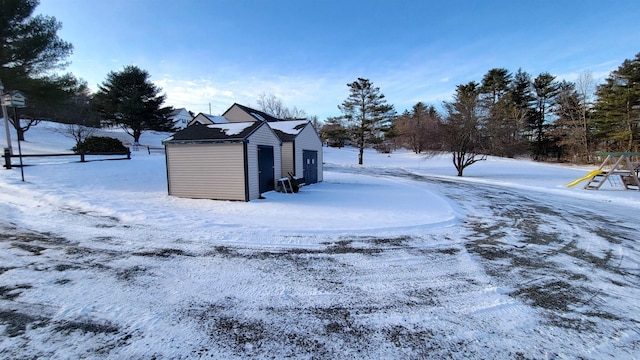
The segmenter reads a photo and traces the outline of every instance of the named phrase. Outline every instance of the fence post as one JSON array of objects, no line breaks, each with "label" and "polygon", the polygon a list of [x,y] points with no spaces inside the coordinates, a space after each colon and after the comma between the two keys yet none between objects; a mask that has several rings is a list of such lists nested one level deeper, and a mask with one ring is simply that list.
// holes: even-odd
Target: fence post
[{"label": "fence post", "polygon": [[11,152],[9,148],[4,148],[4,155],[5,163],[4,167],[7,169],[11,169],[12,168],[11,161]]}]

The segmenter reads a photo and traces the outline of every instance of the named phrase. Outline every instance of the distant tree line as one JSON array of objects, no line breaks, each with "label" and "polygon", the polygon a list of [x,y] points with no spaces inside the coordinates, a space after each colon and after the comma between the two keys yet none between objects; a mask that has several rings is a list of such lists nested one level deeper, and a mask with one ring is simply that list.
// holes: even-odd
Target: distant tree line
[{"label": "distant tree line", "polygon": [[590,72],[582,73],[575,82],[560,80],[546,71],[534,77],[521,69],[513,73],[503,68],[495,68],[488,71],[479,82],[473,81],[457,86],[453,99],[442,104],[443,111],[439,113],[434,106],[419,102],[410,109],[396,116],[380,92],[367,78],[349,84],[350,96],[339,108],[344,115],[327,119],[321,130],[322,139],[332,146],[341,146],[347,142],[361,148],[371,146],[383,151],[403,147],[419,153],[449,152],[460,177],[465,167],[484,159],[489,155],[506,157],[529,156],[536,160],[570,161],[577,163],[591,163],[594,151],[640,152],[640,53],[635,58],[626,60],[606,78],[604,83],[596,86]]}]

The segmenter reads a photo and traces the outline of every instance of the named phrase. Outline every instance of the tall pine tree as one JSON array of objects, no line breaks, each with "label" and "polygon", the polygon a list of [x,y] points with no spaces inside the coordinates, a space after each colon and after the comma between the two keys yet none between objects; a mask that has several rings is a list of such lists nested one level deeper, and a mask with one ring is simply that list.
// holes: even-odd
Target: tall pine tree
[{"label": "tall pine tree", "polygon": [[374,86],[368,79],[358,78],[357,81],[347,84],[350,91],[349,97],[338,107],[342,112],[344,117],[350,125],[351,136],[359,150],[358,159],[358,164],[362,165],[364,149],[368,146],[380,143],[384,139],[384,135],[391,127],[391,122],[395,115],[394,107],[386,102],[385,96],[381,93],[379,88]]},{"label": "tall pine tree", "polygon": [[554,76],[549,73],[545,72],[537,76],[533,82],[533,86],[535,97],[535,110],[530,125],[535,135],[534,144],[534,159],[538,160],[542,157],[548,155],[548,149],[550,142],[546,134],[548,126],[547,116],[554,111],[553,107],[556,103],[556,97],[559,92],[559,85]]},{"label": "tall pine tree", "polygon": [[550,135],[556,140],[556,146],[561,154],[575,161],[578,161],[580,153],[584,151],[586,145],[584,142],[582,116],[582,105],[580,96],[577,91],[575,83],[563,81],[559,84],[559,92],[557,96],[557,106],[555,110],[556,118],[554,125]]},{"label": "tall pine tree", "polygon": [[507,69],[501,68],[495,68],[488,71],[483,78],[480,90],[481,105],[484,110],[484,120],[486,128],[489,134],[489,139],[487,144],[489,153],[493,155],[504,156],[515,156],[520,150],[518,145],[519,141],[519,133],[522,128],[522,114],[513,100],[512,87],[513,76]]}]

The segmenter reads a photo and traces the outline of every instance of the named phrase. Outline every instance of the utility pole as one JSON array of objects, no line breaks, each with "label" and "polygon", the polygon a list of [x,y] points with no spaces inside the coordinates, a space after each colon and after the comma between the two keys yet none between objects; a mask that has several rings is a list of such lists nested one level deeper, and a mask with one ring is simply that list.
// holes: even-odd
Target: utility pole
[{"label": "utility pole", "polygon": [[5,131],[7,143],[7,149],[9,149],[9,155],[13,155],[11,140],[9,126],[9,122],[8,115],[6,107],[6,102],[4,98],[4,87],[0,78],[0,99],[2,111],[2,115],[4,120],[5,127]]}]

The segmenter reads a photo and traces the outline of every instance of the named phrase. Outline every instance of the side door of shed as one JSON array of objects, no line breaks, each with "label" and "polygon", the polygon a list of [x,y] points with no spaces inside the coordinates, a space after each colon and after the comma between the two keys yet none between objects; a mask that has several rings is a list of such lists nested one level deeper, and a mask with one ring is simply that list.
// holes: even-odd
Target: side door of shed
[{"label": "side door of shed", "polygon": [[303,150],[303,174],[305,181],[305,183],[309,184],[318,183],[318,163],[317,165],[318,158],[317,151],[307,150]]},{"label": "side door of shed", "polygon": [[274,190],[274,183],[275,179],[274,170],[274,150],[273,146],[258,145],[258,162],[259,184],[259,192],[262,193]]}]

